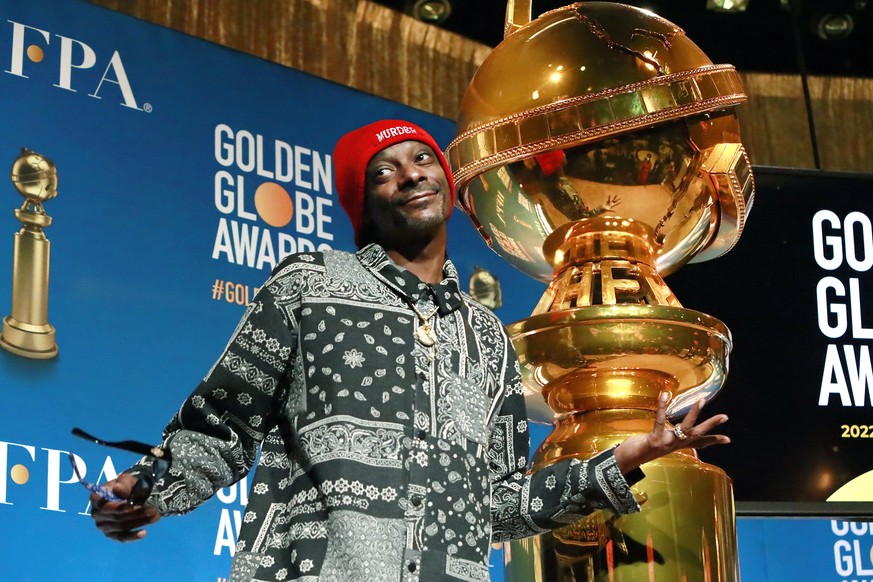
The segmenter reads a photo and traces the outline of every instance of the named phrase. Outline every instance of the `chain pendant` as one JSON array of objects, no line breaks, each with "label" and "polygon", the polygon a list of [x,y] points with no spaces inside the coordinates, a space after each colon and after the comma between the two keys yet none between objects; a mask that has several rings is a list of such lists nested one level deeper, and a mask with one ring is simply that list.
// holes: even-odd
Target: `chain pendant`
[{"label": "chain pendant", "polygon": [[426,347],[431,347],[435,345],[436,341],[436,337],[434,332],[429,323],[426,322],[420,325],[416,331],[416,337],[420,344]]}]

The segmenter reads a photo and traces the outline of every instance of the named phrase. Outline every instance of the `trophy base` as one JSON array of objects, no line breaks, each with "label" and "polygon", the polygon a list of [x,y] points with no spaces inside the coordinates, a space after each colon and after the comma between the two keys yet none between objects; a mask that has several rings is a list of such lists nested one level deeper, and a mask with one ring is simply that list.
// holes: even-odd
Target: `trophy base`
[{"label": "trophy base", "polygon": [[[527,582],[532,580],[555,582],[739,582],[734,502],[731,480],[721,468],[700,462],[694,449],[683,449],[642,465],[646,477],[631,488],[642,509],[640,513],[618,516],[601,509],[572,524],[549,533],[511,542],[506,553],[506,582]],[[534,455],[534,470],[571,458],[585,459],[634,435],[650,432],[656,415],[651,410],[609,409],[582,413],[556,421],[556,428]]]},{"label": "trophy base", "polygon": [[0,347],[18,356],[33,359],[50,359],[56,357],[58,353],[55,328],[50,324],[33,325],[21,322],[8,315],[3,320],[0,336]]},{"label": "trophy base", "polygon": [[506,546],[505,581],[510,582],[528,582],[532,580],[548,580],[552,582],[692,582],[740,582],[731,480],[720,468],[698,461],[689,451],[671,454],[643,466],[647,477],[633,487],[636,497],[642,501],[640,513],[618,516],[604,510],[599,510],[575,523],[550,533],[514,541]]}]

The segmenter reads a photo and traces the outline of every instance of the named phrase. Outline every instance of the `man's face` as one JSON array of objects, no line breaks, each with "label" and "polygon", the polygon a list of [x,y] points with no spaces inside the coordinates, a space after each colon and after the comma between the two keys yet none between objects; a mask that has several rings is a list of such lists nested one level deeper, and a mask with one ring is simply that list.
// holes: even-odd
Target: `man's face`
[{"label": "man's face", "polygon": [[452,203],[449,183],[436,154],[428,145],[415,141],[405,141],[393,145],[377,153],[369,162],[366,171],[363,225],[370,237],[383,242],[420,239],[436,232],[448,217]]}]

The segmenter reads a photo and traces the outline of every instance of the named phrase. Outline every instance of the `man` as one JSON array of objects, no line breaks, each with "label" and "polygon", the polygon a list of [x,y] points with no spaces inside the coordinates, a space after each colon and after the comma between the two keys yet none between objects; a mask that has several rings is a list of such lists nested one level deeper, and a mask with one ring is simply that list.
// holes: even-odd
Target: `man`
[{"label": "man", "polygon": [[[691,411],[677,435],[664,429],[668,393],[661,396],[657,425],[650,435],[634,437],[588,461],[566,460],[527,476],[529,445],[518,363],[501,324],[492,313],[459,291],[456,269],[446,258],[446,223],[456,197],[448,166],[433,138],[414,124],[390,120],[371,124],[345,135],[333,151],[339,200],[350,217],[360,250],[355,254],[333,251],[289,256],[278,265],[238,327],[223,355],[166,428],[163,447],[172,453],[171,472],[157,484],[145,506],[92,497],[94,520],[107,537],[123,541],[143,538],[142,527],[164,515],[188,511],[222,488],[244,477],[262,447],[232,567],[232,580],[365,581],[487,580],[490,541],[527,536],[567,524],[597,507],[623,513],[639,510],[624,477],[648,460],[682,448],[728,442],[725,436],[706,434],[727,419],[722,414],[695,426],[700,404]],[[110,485],[117,495],[128,500],[137,474],[149,470],[145,461]]]}]

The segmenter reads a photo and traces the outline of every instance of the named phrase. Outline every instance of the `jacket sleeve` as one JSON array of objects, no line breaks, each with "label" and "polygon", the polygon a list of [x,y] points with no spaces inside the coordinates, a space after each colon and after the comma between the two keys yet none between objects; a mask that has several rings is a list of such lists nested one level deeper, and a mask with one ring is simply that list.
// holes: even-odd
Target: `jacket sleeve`
[{"label": "jacket sleeve", "polygon": [[[163,446],[171,452],[172,461],[169,473],[156,484],[148,501],[163,514],[176,514],[190,511],[212,496],[216,491],[241,479],[249,472],[255,460],[260,443],[275,424],[284,406],[288,405],[289,377],[297,350],[297,331],[288,306],[293,304],[294,286],[288,275],[288,268],[280,265],[258,293],[242,318],[217,362],[164,429]],[[147,457],[128,472],[135,474],[150,470],[150,462]]]},{"label": "jacket sleeve", "polygon": [[518,362],[511,343],[506,339],[505,392],[500,412],[494,424],[489,445],[489,464],[492,482],[492,539],[497,542],[539,534],[570,524],[597,509],[605,508],[619,514],[636,512],[640,509],[630,490],[628,483],[617,467],[612,449],[608,449],[587,460],[572,459],[558,462],[532,473],[527,472],[530,448],[525,406]]}]

